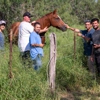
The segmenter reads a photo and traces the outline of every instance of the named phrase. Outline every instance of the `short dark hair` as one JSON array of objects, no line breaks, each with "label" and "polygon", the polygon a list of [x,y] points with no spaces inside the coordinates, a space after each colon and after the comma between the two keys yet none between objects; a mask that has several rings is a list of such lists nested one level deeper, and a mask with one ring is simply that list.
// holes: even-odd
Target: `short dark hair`
[{"label": "short dark hair", "polygon": [[92,22],[89,20],[85,20],[84,22],[85,24],[89,22],[90,23]]},{"label": "short dark hair", "polygon": [[37,24],[40,25],[40,23],[39,22],[35,22],[34,24],[34,28]]},{"label": "short dark hair", "polygon": [[99,23],[99,19],[98,18],[93,18],[91,21],[92,24],[95,20],[96,21]]}]

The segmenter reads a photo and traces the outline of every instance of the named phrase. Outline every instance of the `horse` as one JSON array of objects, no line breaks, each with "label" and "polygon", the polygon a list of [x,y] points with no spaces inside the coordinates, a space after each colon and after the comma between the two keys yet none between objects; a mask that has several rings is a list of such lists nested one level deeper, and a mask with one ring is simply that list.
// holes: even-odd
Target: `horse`
[{"label": "horse", "polygon": [[[53,10],[55,11],[49,13],[42,17],[36,20],[36,22],[39,22],[41,26],[41,30],[42,29],[46,27],[50,28],[49,27],[51,26],[55,27],[58,29],[59,29],[63,31],[66,31],[67,29],[66,25],[65,24],[57,13],[57,10]],[[12,28],[13,37],[13,41],[17,39],[15,38],[18,38],[18,28],[20,24],[20,22],[16,22],[12,24],[10,28],[11,30]],[[46,32],[42,33],[40,35],[42,42],[43,43],[45,43],[45,34]]]}]

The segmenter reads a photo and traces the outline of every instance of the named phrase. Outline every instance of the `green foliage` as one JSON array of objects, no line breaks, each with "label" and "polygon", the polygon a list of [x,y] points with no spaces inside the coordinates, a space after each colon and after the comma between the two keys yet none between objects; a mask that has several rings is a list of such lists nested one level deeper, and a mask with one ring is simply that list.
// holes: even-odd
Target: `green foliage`
[{"label": "green foliage", "polygon": [[[65,22],[65,23],[69,23],[73,24],[75,23],[73,22],[78,23],[77,17],[72,15],[71,16],[72,9],[71,4],[70,6],[69,2],[65,2],[62,0],[63,1],[57,0],[58,1],[53,0],[49,1],[50,0],[44,0],[40,1],[34,0],[15,0],[17,1],[13,0],[9,0],[5,1],[5,0],[4,1],[2,0],[2,2],[0,2],[0,19],[5,19],[7,22],[7,28],[9,28],[9,26],[13,23],[17,21],[22,21],[22,16],[25,11],[29,11],[31,14],[32,12],[33,18],[32,20],[35,20],[41,17],[50,12],[51,12],[56,9],[58,10],[58,13]],[[72,20],[73,19],[75,20]]]},{"label": "green foliage", "polygon": [[28,11],[32,13],[34,17],[33,20],[37,20],[35,19],[39,18],[45,14],[50,12],[54,10],[55,9],[57,9],[59,14],[61,15],[61,17],[65,22],[73,24],[75,23],[82,22],[82,24],[84,20],[93,18],[94,17],[99,17],[99,2],[100,2],[99,0],[96,4],[95,0],[86,0],[82,1],[78,0],[66,0],[68,1],[62,0],[44,0],[40,1],[36,0],[8,0],[4,1],[6,0],[1,0],[0,3],[0,19],[4,19],[7,20],[8,24],[8,26],[12,24],[11,23],[18,21],[21,21],[22,19],[22,14],[26,11]]},{"label": "green foliage", "polygon": [[83,0],[85,1],[77,0],[71,0],[70,3],[72,7],[73,11],[72,9],[72,15],[74,15],[78,17],[79,21],[80,22],[84,22],[84,20],[91,19],[94,17],[98,17],[97,9],[99,11],[98,7],[99,8],[98,6],[97,8],[98,3],[96,4],[95,0]]},{"label": "green foliage", "polygon": [[9,73],[10,71],[8,63],[9,61],[9,52],[8,48],[10,46],[7,46],[6,50],[5,48],[5,51],[0,52],[1,56],[0,61],[0,100],[17,100],[15,99],[20,100],[52,100],[49,98],[51,98],[49,94],[48,96],[48,88],[49,90],[48,85],[46,79],[43,74],[43,70],[41,70],[37,72],[32,69],[34,68],[25,68],[22,64],[19,57],[19,52],[17,47],[15,46],[13,47],[12,68],[12,73],[13,77],[11,80],[9,77]]}]

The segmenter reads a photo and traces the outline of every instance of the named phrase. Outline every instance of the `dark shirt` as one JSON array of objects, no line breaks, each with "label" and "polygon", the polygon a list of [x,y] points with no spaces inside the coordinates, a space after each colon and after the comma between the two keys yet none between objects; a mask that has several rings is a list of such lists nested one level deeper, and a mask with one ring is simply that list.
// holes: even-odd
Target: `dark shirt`
[{"label": "dark shirt", "polygon": [[91,56],[92,52],[92,43],[93,45],[91,38],[92,40],[92,34],[96,31],[93,29],[89,30],[91,31],[86,30],[82,30],[80,31],[82,34],[83,35],[86,37],[90,38],[90,41],[87,42],[84,38],[83,40],[84,48],[84,55],[89,56]]},{"label": "dark shirt", "polygon": [[100,30],[95,30],[94,35],[93,33],[92,38],[93,44],[100,44]]},{"label": "dark shirt", "polygon": [[[95,31],[92,36],[93,45],[94,44],[100,44],[100,30],[95,30]],[[100,48],[96,48],[98,49],[94,49],[95,54],[96,53],[100,53]]]},{"label": "dark shirt", "polygon": [[3,50],[4,48],[4,34],[0,32],[0,50]]}]

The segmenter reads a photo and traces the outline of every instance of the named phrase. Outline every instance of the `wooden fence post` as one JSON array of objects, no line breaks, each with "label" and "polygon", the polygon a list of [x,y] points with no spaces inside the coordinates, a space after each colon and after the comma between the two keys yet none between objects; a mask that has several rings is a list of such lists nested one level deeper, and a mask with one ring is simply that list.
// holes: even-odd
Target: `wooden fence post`
[{"label": "wooden fence post", "polygon": [[49,37],[50,39],[50,60],[49,73],[49,85],[52,93],[53,92],[54,94],[55,88],[55,83],[56,69],[56,56],[57,52],[56,49],[57,47],[56,44],[57,46],[56,41],[56,35],[53,33],[51,33]]},{"label": "wooden fence post", "polygon": [[76,33],[74,31],[74,61],[76,57]]},{"label": "wooden fence post", "polygon": [[12,72],[12,28],[10,31],[10,43],[9,56],[9,78],[12,78],[13,77]]}]

